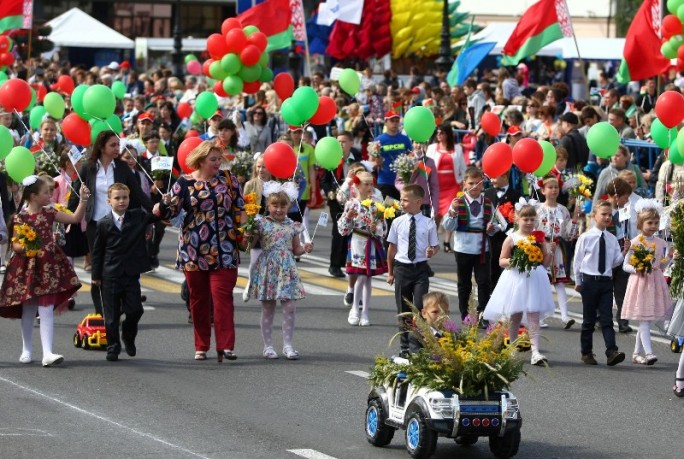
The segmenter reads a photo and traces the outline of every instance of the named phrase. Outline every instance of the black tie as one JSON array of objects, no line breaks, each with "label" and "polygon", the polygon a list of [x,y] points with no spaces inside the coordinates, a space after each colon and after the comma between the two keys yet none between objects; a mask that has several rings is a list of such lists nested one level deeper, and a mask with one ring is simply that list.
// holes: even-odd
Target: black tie
[{"label": "black tie", "polygon": [[416,224],[415,217],[412,215],[411,220],[409,235],[408,248],[408,257],[411,262],[416,258]]},{"label": "black tie", "polygon": [[602,231],[600,238],[599,245],[599,260],[598,265],[599,275],[603,275],[605,271],[606,267],[606,244],[604,234]]}]

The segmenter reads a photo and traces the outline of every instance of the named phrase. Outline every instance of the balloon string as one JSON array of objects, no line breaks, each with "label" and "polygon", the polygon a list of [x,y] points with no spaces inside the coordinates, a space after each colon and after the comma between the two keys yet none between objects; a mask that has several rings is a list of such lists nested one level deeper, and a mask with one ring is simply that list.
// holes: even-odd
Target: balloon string
[{"label": "balloon string", "polygon": [[[56,120],[55,122],[55,126],[56,124],[59,133],[62,134],[63,138],[67,141],[66,143],[68,144],[75,145],[67,139],[66,135],[65,135],[61,126]],[[77,177],[82,184],[84,182],[83,181],[77,168],[75,164],[72,163],[73,166],[76,173]]]},{"label": "balloon string", "polygon": [[[363,108],[359,107],[360,112],[363,119],[371,135],[371,141],[375,141],[375,138],[373,130],[369,122],[368,121],[366,116],[363,110]],[[351,98],[353,99],[351,100],[356,101],[356,103],[360,105],[360,102],[355,96]]]}]

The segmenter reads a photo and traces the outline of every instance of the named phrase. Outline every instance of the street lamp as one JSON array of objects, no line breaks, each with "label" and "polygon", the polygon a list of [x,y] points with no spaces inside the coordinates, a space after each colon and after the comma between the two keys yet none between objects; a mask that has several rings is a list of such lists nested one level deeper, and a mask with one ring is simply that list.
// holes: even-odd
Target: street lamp
[{"label": "street lamp", "polygon": [[440,43],[439,56],[435,61],[435,65],[441,70],[445,72],[449,71],[453,63],[451,48],[451,40],[448,0],[443,0],[442,23],[442,27],[440,35]]},{"label": "street lamp", "polygon": [[182,36],[180,16],[181,16],[181,0],[176,0],[174,6],[174,17],[173,40],[173,49],[172,58],[174,74],[177,78],[182,78],[184,73],[183,68],[182,43]]}]

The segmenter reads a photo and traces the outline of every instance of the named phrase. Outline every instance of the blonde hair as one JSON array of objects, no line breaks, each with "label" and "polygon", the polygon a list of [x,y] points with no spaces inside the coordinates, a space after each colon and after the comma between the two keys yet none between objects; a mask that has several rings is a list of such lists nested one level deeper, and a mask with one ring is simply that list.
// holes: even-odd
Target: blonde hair
[{"label": "blonde hair", "polygon": [[552,182],[553,182],[557,185],[560,186],[558,179],[554,176],[548,176],[542,179],[542,188],[543,188],[548,184]]},{"label": "blonde hair", "polygon": [[423,308],[424,309],[431,306],[436,304],[440,309],[443,313],[448,313],[449,309],[449,303],[447,295],[442,292],[430,292],[422,296]]},{"label": "blonde hair", "polygon": [[198,146],[192,150],[186,159],[187,166],[193,169],[198,169],[200,165],[209,155],[214,150],[222,153],[221,149],[216,142],[212,141],[204,141]]},{"label": "blonde hair", "polygon": [[635,172],[632,170],[628,169],[624,169],[618,173],[617,177],[622,179],[631,178],[636,180],[637,177]]},{"label": "blonde hair", "polygon": [[644,209],[637,213],[637,228],[642,231],[643,224],[645,221],[652,220],[656,220],[660,221],[660,215],[655,208],[650,207]]},{"label": "blonde hair", "polygon": [[365,170],[360,170],[362,171],[358,171],[355,175],[360,179],[358,180],[373,182],[373,175],[369,172]]},{"label": "blonde hair", "polygon": [[267,205],[274,205],[279,206],[277,205],[287,206],[291,205],[291,201],[288,195],[283,191],[279,191],[271,194],[267,198]]},{"label": "blonde hair", "polygon": [[517,218],[522,218],[535,217],[538,215],[534,206],[529,204],[525,204],[518,210],[516,210],[516,214]]},{"label": "blonde hair", "polygon": [[130,196],[130,190],[128,186],[122,183],[116,182],[109,186],[108,190],[107,191],[108,198],[112,198],[111,197],[112,192],[117,191],[124,191],[128,193]]}]

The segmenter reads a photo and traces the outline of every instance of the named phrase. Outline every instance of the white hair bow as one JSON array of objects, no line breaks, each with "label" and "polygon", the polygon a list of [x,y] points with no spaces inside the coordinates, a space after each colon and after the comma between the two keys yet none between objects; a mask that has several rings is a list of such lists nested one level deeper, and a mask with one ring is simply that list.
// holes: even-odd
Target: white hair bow
[{"label": "white hair bow", "polygon": [[515,208],[516,212],[521,210],[523,206],[527,205],[534,206],[538,204],[538,201],[533,199],[526,200],[524,197],[520,197],[518,202],[516,203],[515,204]]},{"label": "white hair bow", "polygon": [[22,180],[22,184],[25,188],[26,187],[30,186],[36,183],[39,179],[40,178],[36,175],[29,175]]},{"label": "white hair bow", "polygon": [[284,192],[289,198],[293,202],[297,200],[299,193],[298,186],[293,182],[286,182],[282,183],[275,181],[266,181],[263,186],[263,194],[266,196],[279,192]]},{"label": "white hair bow", "polygon": [[253,160],[256,161],[261,158],[261,157],[263,153],[261,152],[255,152],[253,156]]},{"label": "white hair bow", "polygon": [[653,199],[641,199],[636,202],[634,209],[637,214],[647,209],[655,209],[659,216],[662,212],[663,208],[661,204],[657,200]]}]

